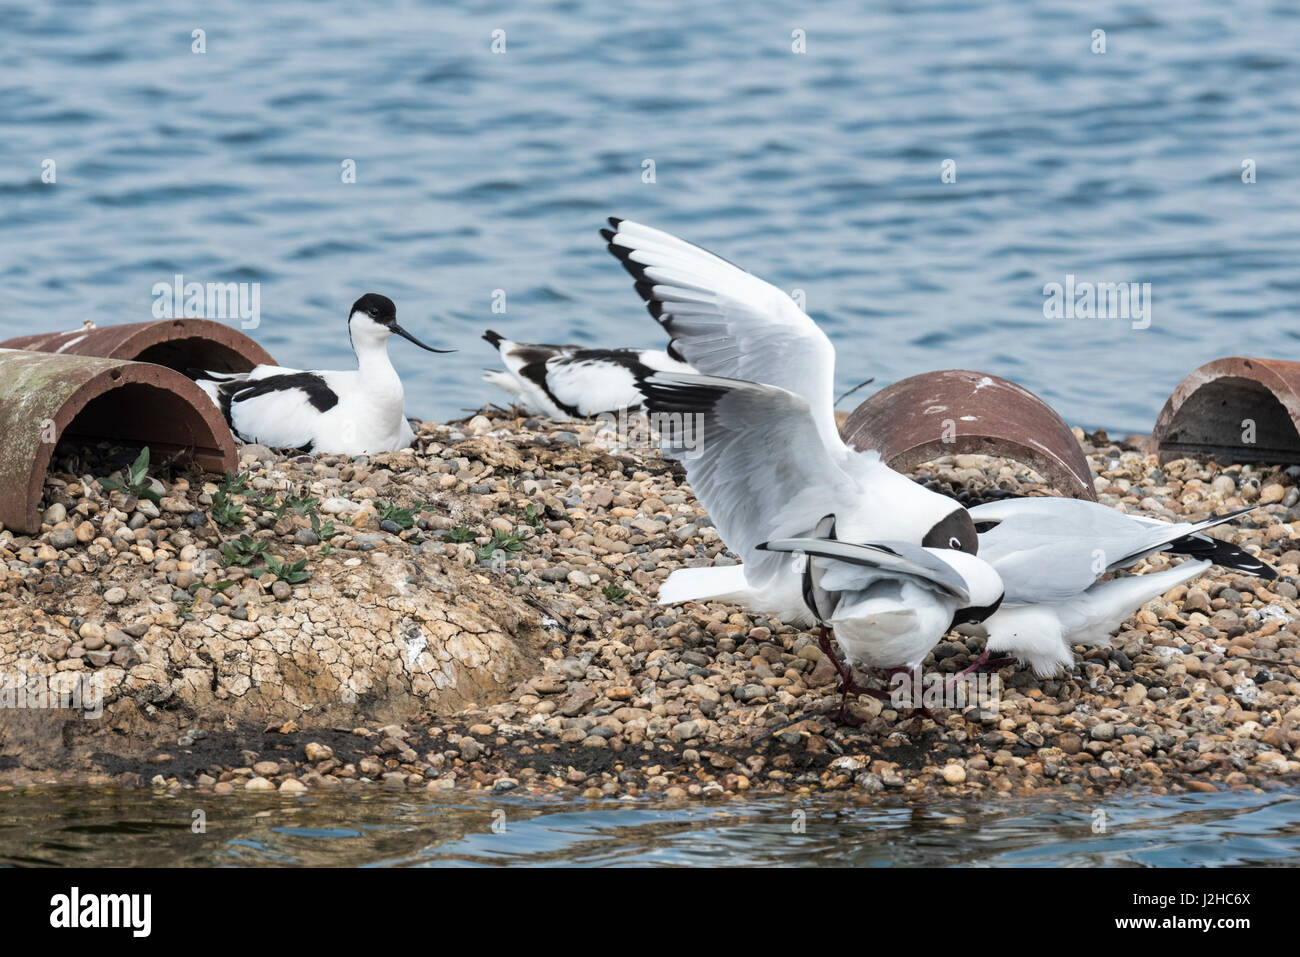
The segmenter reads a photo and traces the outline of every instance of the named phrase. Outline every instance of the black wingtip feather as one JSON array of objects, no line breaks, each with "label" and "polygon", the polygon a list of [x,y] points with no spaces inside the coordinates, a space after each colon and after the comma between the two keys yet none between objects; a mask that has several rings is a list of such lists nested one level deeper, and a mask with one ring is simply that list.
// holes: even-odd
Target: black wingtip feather
[{"label": "black wingtip feather", "polygon": [[500,344],[504,341],[505,337],[492,330],[486,330],[481,338],[490,343],[495,348],[500,348]]},{"label": "black wingtip feather", "polygon": [[632,277],[639,282],[646,281],[646,266],[627,258],[621,260],[623,266]]},{"label": "black wingtip feather", "polygon": [[607,221],[616,231],[624,220],[623,218],[615,217],[612,216],[607,218]]},{"label": "black wingtip feather", "polygon": [[1177,540],[1166,546],[1166,550],[1174,554],[1186,555],[1195,559],[1208,559],[1218,566],[1243,572],[1267,580],[1275,580],[1279,575],[1272,566],[1246,551],[1230,543],[1205,535],[1191,535]]},{"label": "black wingtip feather", "polygon": [[639,279],[635,282],[634,287],[638,294],[648,303],[657,301],[653,294],[654,285],[651,281],[643,279]]}]

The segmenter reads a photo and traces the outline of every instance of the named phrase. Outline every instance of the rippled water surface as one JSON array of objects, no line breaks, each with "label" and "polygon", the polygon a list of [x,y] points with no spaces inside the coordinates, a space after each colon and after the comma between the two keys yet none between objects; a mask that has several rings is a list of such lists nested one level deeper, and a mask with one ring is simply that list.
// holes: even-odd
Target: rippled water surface
[{"label": "rippled water surface", "polygon": [[[932,2],[782,4],[709,2],[414,3],[36,3],[0,1],[0,335],[149,318],[153,284],[172,280],[260,282],[262,325],[252,333],[285,365],[330,368],[350,361],[343,313],[367,289],[392,295],[406,327],[457,355],[434,357],[396,339],[391,350],[408,383],[408,412],[440,419],[498,396],[477,377],[493,357],[478,337],[486,326],[520,338],[620,345],[658,344],[658,331],[595,233],[606,214],[644,219],[696,240],[806,298],[838,346],[841,387],[873,374],[881,385],[927,369],[961,366],[1013,377],[1044,396],[1075,424],[1147,430],[1174,383],[1202,361],[1236,352],[1298,358],[1300,274],[1300,8],[1286,3],[1186,0],[1177,4]],[[1043,318],[1043,287],[1066,278],[1152,283],[1152,324]],[[957,183],[940,183],[940,163],[956,160]],[[1241,183],[1242,160],[1257,162],[1257,183]],[[192,30],[205,29],[207,53],[191,53]],[[1106,54],[1089,51],[1096,28],[1106,29]],[[807,53],[791,52],[793,30],[807,31]],[[492,31],[505,29],[506,53],[491,54]],[[57,183],[41,183],[43,160],[55,159]],[[356,184],[339,181],[345,159],[356,161]],[[655,160],[656,183],[642,183],[643,160]],[[491,312],[496,289],[506,292],[506,314]]]},{"label": "rippled water surface", "polygon": [[[315,865],[354,866],[483,865],[946,865],[1029,866],[1045,865],[1222,866],[1300,864],[1300,799],[1286,793],[1221,793],[1155,798],[1129,797],[1097,806],[1067,800],[938,802],[921,806],[860,803],[841,798],[678,804],[454,798],[438,800],[381,792],[358,795],[324,794],[302,799],[234,797],[63,789],[0,794],[0,865]],[[204,813],[206,832],[192,831],[196,809]]]}]

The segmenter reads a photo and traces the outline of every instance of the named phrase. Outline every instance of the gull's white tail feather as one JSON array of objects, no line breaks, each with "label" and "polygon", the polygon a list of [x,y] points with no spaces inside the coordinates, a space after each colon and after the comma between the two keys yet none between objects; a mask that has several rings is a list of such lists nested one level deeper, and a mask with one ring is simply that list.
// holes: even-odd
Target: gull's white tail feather
[{"label": "gull's white tail feather", "polygon": [[782,594],[775,590],[763,591],[751,587],[745,576],[743,565],[677,569],[672,572],[660,587],[658,594],[658,603],[668,605],[691,601],[717,601],[733,604],[768,613],[787,623],[807,626],[813,623],[812,615],[797,597],[797,592]]}]

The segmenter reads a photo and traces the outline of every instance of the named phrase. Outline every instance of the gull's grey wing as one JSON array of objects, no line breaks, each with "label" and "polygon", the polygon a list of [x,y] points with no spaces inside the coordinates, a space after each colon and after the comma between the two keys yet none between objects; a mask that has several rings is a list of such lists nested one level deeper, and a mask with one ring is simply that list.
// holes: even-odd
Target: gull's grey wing
[{"label": "gull's grey wing", "polygon": [[883,578],[910,578],[925,587],[951,595],[963,604],[969,603],[970,596],[967,582],[957,571],[922,547],[902,542],[855,543],[817,538],[792,538],[767,541],[757,546],[760,550],[786,553],[799,552],[808,556],[810,561],[822,560],[827,567],[817,584],[826,591],[850,591],[859,589]]},{"label": "gull's grey wing", "polygon": [[969,511],[980,532],[979,555],[995,567],[1003,579],[1007,602],[1021,603],[1064,600],[1082,592],[1109,571],[1127,566],[1197,529],[1192,523],[1170,523],[1142,520],[1097,503],[1074,499],[1044,497],[1006,500],[984,504]]},{"label": "gull's grey wing", "polygon": [[782,572],[785,559],[755,547],[766,539],[802,534],[816,526],[833,503],[855,500],[858,488],[820,439],[804,399],[785,390],[755,383],[683,373],[657,372],[637,379],[646,407],[661,435],[665,453],[683,461],[692,490],[713,520],[722,540],[743,559],[752,585]]}]

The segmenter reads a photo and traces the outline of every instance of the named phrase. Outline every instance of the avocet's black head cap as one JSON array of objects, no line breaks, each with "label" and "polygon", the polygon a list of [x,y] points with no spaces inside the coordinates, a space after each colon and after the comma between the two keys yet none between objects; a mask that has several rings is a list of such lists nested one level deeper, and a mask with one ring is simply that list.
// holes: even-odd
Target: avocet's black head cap
[{"label": "avocet's black head cap", "polygon": [[392,300],[380,294],[368,293],[358,299],[353,305],[350,317],[360,313],[369,317],[371,321],[386,328],[391,333],[403,337],[426,351],[437,353],[453,352],[456,350],[440,350],[426,345],[396,323],[396,308]]},{"label": "avocet's black head cap", "polygon": [[391,326],[396,322],[396,308],[392,300],[385,296],[373,293],[367,293],[358,299],[352,306],[350,316],[360,312],[367,315],[376,322]]}]

